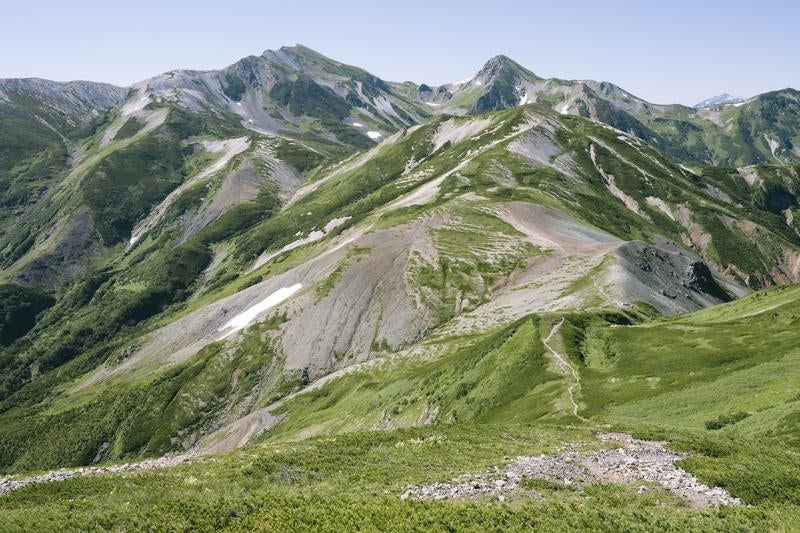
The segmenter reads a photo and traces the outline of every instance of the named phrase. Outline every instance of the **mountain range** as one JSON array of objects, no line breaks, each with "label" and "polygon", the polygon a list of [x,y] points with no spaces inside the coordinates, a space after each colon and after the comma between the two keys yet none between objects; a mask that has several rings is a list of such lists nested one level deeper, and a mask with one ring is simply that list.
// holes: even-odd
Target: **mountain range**
[{"label": "mountain range", "polygon": [[[535,427],[545,441],[593,439],[599,427],[674,441],[695,455],[681,463],[710,486],[722,487],[755,507],[701,516],[707,526],[755,525],[765,508],[771,525],[791,525],[798,515],[798,468],[779,468],[795,459],[799,425],[795,334],[800,276],[800,92],[787,88],[741,100],[722,95],[693,106],[651,104],[606,81],[543,79],[507,57],[495,56],[468,80],[439,86],[385,80],[299,45],[247,57],[219,71],[173,70],[125,88],[101,83],[0,79],[0,471],[11,474],[187,453],[209,456],[251,445],[226,458],[237,472],[251,456],[290,501],[327,483],[328,468],[287,459],[288,446],[312,446],[321,458],[339,437],[349,462],[364,453],[362,444],[386,438],[392,447],[427,446],[428,439],[461,438],[477,447],[482,430],[502,454],[521,453],[503,436]],[[31,486],[0,500],[0,523],[32,525],[41,496]],[[404,483],[441,482],[443,468],[380,478],[387,495]],[[228,484],[207,459],[186,466],[186,476]],[[674,525],[688,519],[677,496],[655,515]],[[391,498],[390,512],[404,513],[396,496],[377,496],[365,488],[355,507]],[[472,471],[496,464],[498,457],[486,451],[477,454]],[[72,479],[75,493],[91,501],[103,493]],[[441,466],[456,444],[447,442],[427,459]],[[614,507],[612,495],[587,492],[600,510]],[[92,513],[111,519],[142,527],[135,515]],[[752,447],[760,437],[776,461],[766,461]],[[536,486],[549,503],[564,486]],[[638,513],[627,491],[625,512]],[[180,468],[167,483],[184,484]]]},{"label": "mountain range", "polygon": [[737,104],[745,101],[745,98],[737,97],[731,95],[727,93],[723,93],[723,94],[712,97],[699,102],[691,107],[698,109],[720,105],[727,104]]}]

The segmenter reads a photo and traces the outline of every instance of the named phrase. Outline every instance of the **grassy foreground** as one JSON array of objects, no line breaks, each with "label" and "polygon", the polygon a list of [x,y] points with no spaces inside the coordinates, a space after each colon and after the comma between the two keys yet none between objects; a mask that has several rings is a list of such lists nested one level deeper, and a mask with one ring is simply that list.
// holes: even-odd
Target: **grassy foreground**
[{"label": "grassy foreground", "polygon": [[693,511],[668,491],[656,489],[637,495],[637,486],[596,484],[577,492],[559,485],[531,484],[531,490],[512,494],[506,502],[403,501],[399,498],[409,483],[446,481],[466,472],[479,472],[492,465],[501,465],[522,454],[554,453],[565,443],[578,443],[582,452],[602,447],[588,428],[518,425],[459,425],[359,433],[280,444],[261,444],[233,453],[199,458],[175,468],[134,474],[94,476],[23,488],[0,499],[0,531],[48,530],[180,531],[245,530],[291,531],[394,530],[441,531],[457,530],[503,531],[536,528],[546,530],[714,530],[737,531],[791,530],[800,527],[800,458],[796,451],[777,443],[686,432],[673,436],[673,446],[693,453],[682,465],[706,482],[719,483],[751,505]]}]

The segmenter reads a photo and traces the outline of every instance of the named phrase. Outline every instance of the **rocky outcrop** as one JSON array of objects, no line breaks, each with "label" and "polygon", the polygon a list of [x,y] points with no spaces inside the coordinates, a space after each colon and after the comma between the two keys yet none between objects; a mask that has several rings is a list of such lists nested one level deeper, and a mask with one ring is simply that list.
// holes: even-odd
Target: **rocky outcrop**
[{"label": "rocky outcrop", "polygon": [[[616,262],[609,270],[606,280],[618,295],[619,301],[624,302],[644,301],[666,315],[700,309],[708,306],[730,301],[733,297],[717,281],[711,269],[692,252],[676,244],[661,238],[654,238],[652,243],[637,241],[627,242],[615,251]],[[735,290],[737,295],[745,294],[741,288],[728,284],[729,289]]]},{"label": "rocky outcrop", "polygon": [[122,104],[128,93],[128,89],[108,84],[84,81],[59,82],[36,78],[26,78],[22,79],[0,79],[0,95],[5,95],[5,99],[13,101],[14,96],[41,101],[41,109],[48,114],[53,113],[60,118],[73,125],[89,121],[97,116],[102,112]]},{"label": "rocky outcrop", "polygon": [[690,264],[685,274],[685,286],[697,292],[704,293],[718,299],[723,302],[731,301],[732,297],[717,283],[708,265],[699,261],[695,261]]}]

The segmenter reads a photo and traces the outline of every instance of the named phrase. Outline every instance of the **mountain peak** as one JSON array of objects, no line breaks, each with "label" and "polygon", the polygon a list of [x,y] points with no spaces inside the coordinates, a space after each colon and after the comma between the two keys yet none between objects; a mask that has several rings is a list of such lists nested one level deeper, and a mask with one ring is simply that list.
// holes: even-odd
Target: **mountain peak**
[{"label": "mountain peak", "polygon": [[493,81],[494,79],[508,75],[530,79],[540,79],[540,78],[506,55],[496,55],[487,61],[478,73],[478,77],[482,79],[485,83]]},{"label": "mountain peak", "polygon": [[697,103],[693,107],[696,109],[698,109],[715,105],[728,104],[738,103],[744,101],[744,98],[740,97],[736,97],[731,95],[726,93],[709,98]]},{"label": "mountain peak", "polygon": [[291,46],[282,46],[279,50],[281,51],[297,53],[307,53],[320,54],[311,48],[300,43],[297,43]]},{"label": "mountain peak", "polygon": [[496,55],[487,60],[480,72],[491,71],[507,68],[513,68],[517,67],[522,68],[520,65],[506,55]]},{"label": "mountain peak", "polygon": [[517,63],[507,56],[502,54],[498,54],[490,58],[485,64],[498,64],[513,65],[517,65]]},{"label": "mountain peak", "polygon": [[282,46],[276,49],[267,49],[262,53],[262,57],[272,58],[273,59],[283,57],[326,57],[314,50],[300,43],[289,46]]}]

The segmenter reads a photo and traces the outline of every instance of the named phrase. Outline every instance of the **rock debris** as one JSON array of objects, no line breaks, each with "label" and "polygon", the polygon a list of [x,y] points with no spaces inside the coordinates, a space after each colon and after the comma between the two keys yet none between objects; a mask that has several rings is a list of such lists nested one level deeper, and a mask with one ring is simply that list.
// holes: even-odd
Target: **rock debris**
[{"label": "rock debris", "polygon": [[[503,502],[509,493],[519,489],[524,479],[541,479],[551,482],[580,488],[589,483],[618,483],[623,484],[641,482],[656,483],[685,499],[692,507],[701,508],[722,505],[737,505],[741,503],[739,499],[732,496],[723,488],[704,485],[691,474],[673,464],[688,455],[666,449],[663,442],[638,440],[628,435],[599,433],[597,437],[600,441],[620,443],[620,447],[581,455],[575,452],[575,446],[564,446],[566,453],[559,456],[520,456],[504,467],[494,467],[482,473],[462,475],[451,482],[443,482],[424,485],[409,485],[401,499],[436,500],[459,499],[474,500],[492,496]],[[647,490],[647,486],[641,486],[639,492]]]}]

